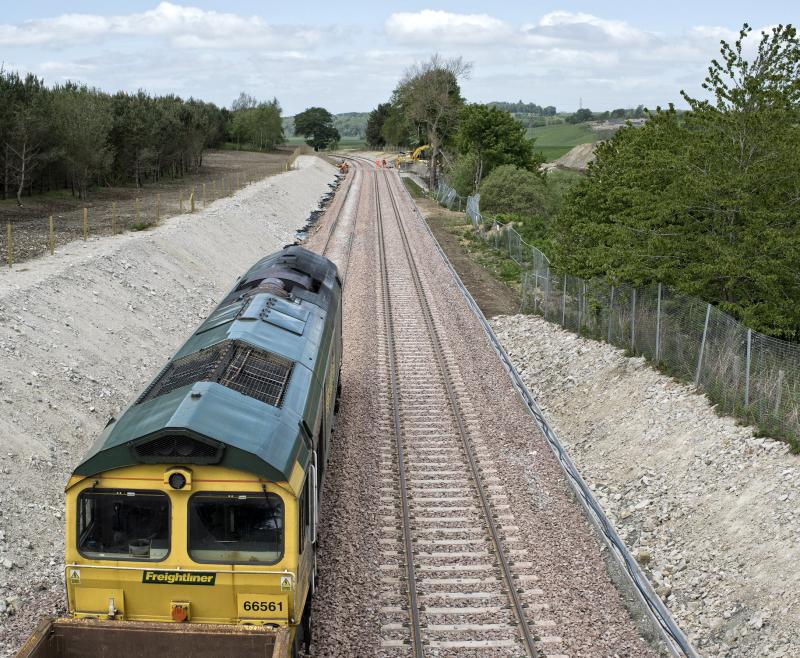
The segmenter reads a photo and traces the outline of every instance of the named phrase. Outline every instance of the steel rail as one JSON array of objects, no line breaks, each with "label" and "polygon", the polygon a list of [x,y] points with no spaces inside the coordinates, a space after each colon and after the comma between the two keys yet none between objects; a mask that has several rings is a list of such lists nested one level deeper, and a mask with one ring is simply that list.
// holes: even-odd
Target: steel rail
[{"label": "steel rail", "polygon": [[[433,346],[436,359],[445,387],[449,403],[467,458],[473,479],[483,510],[491,541],[500,566],[507,592],[522,638],[526,654],[532,658],[539,656],[534,636],[530,628],[522,601],[516,588],[510,563],[505,552],[497,525],[494,519],[492,507],[482,481],[480,471],[459,404],[453,381],[445,360],[441,340],[435,325],[429,303],[420,278],[418,268],[401,217],[400,211],[389,179],[384,171],[384,179],[407,260],[422,311],[423,317]],[[378,207],[379,240],[382,254],[384,250],[382,221],[376,171],[376,203]],[[383,255],[381,261],[382,277],[388,286],[388,281]],[[398,442],[399,457],[402,465],[401,447]],[[404,475],[401,468],[400,479],[402,488]]]},{"label": "steel rail", "polygon": [[386,335],[393,414],[393,423],[398,462],[403,528],[404,551],[407,576],[407,591],[412,630],[412,650],[415,658],[425,658],[421,629],[414,563],[414,546],[411,531],[409,500],[402,441],[402,428],[400,412],[398,373],[394,341],[394,333],[389,292],[388,268],[386,266],[386,255],[382,213],[379,198],[379,189],[377,171],[373,175],[378,235],[378,249],[384,313],[386,325]]}]

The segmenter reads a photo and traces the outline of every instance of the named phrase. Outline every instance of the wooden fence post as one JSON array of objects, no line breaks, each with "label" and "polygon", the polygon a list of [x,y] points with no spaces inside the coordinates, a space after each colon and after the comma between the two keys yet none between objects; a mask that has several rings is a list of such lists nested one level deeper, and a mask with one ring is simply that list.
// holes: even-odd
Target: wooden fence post
[{"label": "wooden fence post", "polygon": [[9,268],[13,268],[13,260],[14,256],[13,251],[13,233],[12,226],[10,218],[7,223],[7,263]]},{"label": "wooden fence post", "polygon": [[139,199],[137,196],[134,200],[135,219],[136,225],[140,224],[140,216]]},{"label": "wooden fence post", "polygon": [[84,207],[83,210],[83,239],[85,242],[88,238],[89,229],[88,220],[88,208]]},{"label": "wooden fence post", "polygon": [[194,190],[192,190],[189,201],[190,203],[190,213],[194,213],[195,211],[195,194]]},{"label": "wooden fence post", "polygon": [[202,185],[202,203],[204,210],[207,206],[206,189],[206,184],[205,181]]},{"label": "wooden fence post", "polygon": [[155,222],[157,226],[160,222],[160,193],[156,193],[155,212]]},{"label": "wooden fence post", "polygon": [[51,214],[49,217],[49,250],[51,255],[54,255],[55,240],[54,235],[54,222],[53,217]]},{"label": "wooden fence post", "polygon": [[183,190],[181,189],[179,193],[179,210],[181,214],[184,212],[183,195]]},{"label": "wooden fence post", "polygon": [[117,204],[115,200],[112,204],[112,235],[117,235]]}]

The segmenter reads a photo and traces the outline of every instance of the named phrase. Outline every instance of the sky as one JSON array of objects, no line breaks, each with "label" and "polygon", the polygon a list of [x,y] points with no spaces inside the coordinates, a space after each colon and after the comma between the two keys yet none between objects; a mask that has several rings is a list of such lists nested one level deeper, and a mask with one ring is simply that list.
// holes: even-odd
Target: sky
[{"label": "sky", "polygon": [[437,53],[447,57],[460,56],[473,64],[470,77],[462,82],[462,92],[469,102],[525,100],[571,112],[580,106],[601,110],[642,105],[651,108],[671,102],[682,108],[681,89],[697,97],[710,60],[719,53],[719,39],[733,40],[745,21],[758,31],[780,23],[800,22],[798,2],[719,0],[623,3],[573,1],[453,2],[337,0],[290,2],[239,0],[149,1],[109,2],[105,0],[32,0],[7,4],[0,13],[0,58],[5,69],[36,73],[50,85],[74,80],[109,91],[144,89],[152,93],[198,97],[228,107],[242,90],[262,100],[277,97],[288,116],[316,104],[333,112],[366,111],[387,100],[406,68]]}]

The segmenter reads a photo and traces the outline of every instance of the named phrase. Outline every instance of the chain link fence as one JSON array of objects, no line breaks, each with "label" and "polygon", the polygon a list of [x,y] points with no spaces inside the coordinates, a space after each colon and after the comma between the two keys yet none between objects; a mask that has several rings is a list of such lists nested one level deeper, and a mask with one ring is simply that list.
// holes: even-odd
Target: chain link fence
[{"label": "chain link fence", "polygon": [[788,440],[794,450],[800,450],[800,345],[761,334],[748,328],[715,307],[699,299],[657,284],[637,288],[625,285],[615,286],[599,280],[586,280],[557,270],[540,250],[524,241],[514,228],[486,218],[480,212],[479,195],[462,198],[442,181],[433,196],[453,210],[462,204],[478,235],[518,264],[522,270],[522,311],[539,315],[581,335],[605,341],[652,362],[661,370],[704,391],[720,412],[736,416],[758,427],[762,433]]}]

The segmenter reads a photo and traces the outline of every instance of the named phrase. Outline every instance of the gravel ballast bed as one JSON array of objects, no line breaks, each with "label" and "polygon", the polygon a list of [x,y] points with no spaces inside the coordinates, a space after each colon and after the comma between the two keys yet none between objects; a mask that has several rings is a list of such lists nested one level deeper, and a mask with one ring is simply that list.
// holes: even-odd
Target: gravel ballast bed
[{"label": "gravel ballast bed", "polygon": [[38,618],[64,610],[63,559],[64,548],[63,490],[70,472],[110,417],[117,414],[159,369],[240,275],[258,259],[290,243],[333,180],[337,170],[316,157],[299,157],[296,170],[260,181],[194,215],[179,216],[150,231],[74,243],[58,249],[56,256],[35,260],[0,275],[0,433],[3,437],[0,458],[0,655],[9,655],[32,630]]},{"label": "gravel ballast bed", "polygon": [[509,497],[512,512],[517,520],[527,559],[534,563],[548,618],[556,625],[545,633],[561,636],[564,653],[574,657],[612,655],[644,657],[658,655],[642,638],[626,607],[621,594],[612,583],[605,566],[602,546],[574,498],[548,445],[515,393],[511,382],[473,313],[466,304],[430,234],[414,212],[412,202],[396,181],[396,189],[407,218],[406,225],[421,275],[438,286],[438,294],[432,299],[435,315],[441,319],[448,347],[456,354],[462,379],[467,384],[468,396],[482,420],[487,445]]},{"label": "gravel ballast bed", "polygon": [[718,416],[705,397],[650,368],[641,358],[627,358],[620,350],[604,343],[583,339],[535,316],[494,317],[494,329],[583,475],[679,623],[702,654],[711,657],[786,657],[800,655],[800,577],[796,566],[800,537],[800,514],[797,510],[800,469],[798,457],[789,454],[785,444],[752,436],[752,428],[738,426],[733,418]]}]

